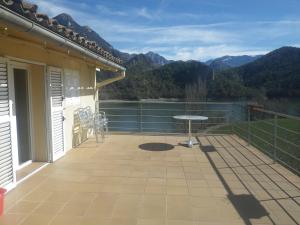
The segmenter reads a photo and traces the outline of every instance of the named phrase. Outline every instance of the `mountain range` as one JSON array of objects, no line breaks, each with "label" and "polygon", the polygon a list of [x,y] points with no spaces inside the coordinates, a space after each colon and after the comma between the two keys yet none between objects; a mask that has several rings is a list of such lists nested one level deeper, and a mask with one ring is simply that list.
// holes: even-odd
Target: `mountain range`
[{"label": "mountain range", "polygon": [[300,97],[300,48],[290,47],[283,47],[267,54],[251,62],[238,67],[227,69],[213,73],[213,69],[206,64],[196,61],[177,61],[166,64],[162,66],[156,66],[146,57],[140,55],[138,61],[134,58],[130,60],[131,63],[127,64],[127,75],[125,79],[104,88],[101,93],[101,98],[106,99],[125,99],[134,100],[149,98],[173,98],[193,100],[219,99],[236,99],[247,98],[259,100],[263,100],[266,98]]},{"label": "mountain range", "polygon": [[238,67],[243,65],[254,61],[260,58],[263,55],[248,56],[250,55],[234,56],[227,56],[229,55],[206,61],[205,64],[206,64],[216,71],[218,71],[226,69]]}]

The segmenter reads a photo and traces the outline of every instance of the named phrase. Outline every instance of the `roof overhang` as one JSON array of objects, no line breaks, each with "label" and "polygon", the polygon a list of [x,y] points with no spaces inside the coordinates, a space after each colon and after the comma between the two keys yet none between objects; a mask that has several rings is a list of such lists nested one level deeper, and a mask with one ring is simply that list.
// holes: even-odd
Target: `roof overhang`
[{"label": "roof overhang", "polygon": [[101,56],[69,39],[50,30],[22,16],[11,10],[4,7],[4,6],[0,5],[0,19],[6,24],[15,27],[19,32],[23,32],[34,36],[41,39],[45,42],[51,43],[60,47],[61,48],[65,48],[69,51],[70,50],[75,52],[80,55],[84,58],[88,58],[95,63],[95,65],[106,69],[115,72],[119,72],[123,75],[118,76],[121,80],[125,75],[126,68]]}]

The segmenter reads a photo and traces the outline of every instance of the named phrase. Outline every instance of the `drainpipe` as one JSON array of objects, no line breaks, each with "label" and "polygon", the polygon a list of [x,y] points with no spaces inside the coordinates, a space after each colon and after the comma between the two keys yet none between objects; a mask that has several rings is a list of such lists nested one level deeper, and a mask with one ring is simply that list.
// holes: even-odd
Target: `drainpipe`
[{"label": "drainpipe", "polygon": [[[119,71],[119,75],[113,78],[109,79],[107,79],[96,84],[96,96],[98,102],[99,100],[99,92],[101,88],[107,85],[120,80],[125,78],[126,74],[125,75],[125,71],[121,71],[120,73]],[[98,104],[97,101],[96,104]]]},{"label": "drainpipe", "polygon": [[96,87],[98,90],[103,87],[107,85],[120,80],[125,78],[125,71],[121,71],[118,76],[113,78],[102,81],[96,84]]},{"label": "drainpipe", "polygon": [[21,16],[14,12],[0,5],[0,20],[2,20],[17,28],[22,32],[26,32],[31,33],[36,36],[59,45],[59,46],[73,49],[77,52],[95,60],[107,66],[114,68],[118,71],[124,72],[126,69],[123,67],[102,57],[95,53],[89,50],[84,48],[78,44],[73,42],[70,40],[50,30],[48,30],[42,26],[33,22],[26,18]]}]

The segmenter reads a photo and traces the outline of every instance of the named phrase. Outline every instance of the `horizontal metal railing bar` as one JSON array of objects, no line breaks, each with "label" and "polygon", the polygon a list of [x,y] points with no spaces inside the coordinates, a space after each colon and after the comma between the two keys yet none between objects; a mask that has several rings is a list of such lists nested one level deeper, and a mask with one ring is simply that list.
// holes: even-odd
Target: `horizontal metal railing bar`
[{"label": "horizontal metal railing bar", "polygon": [[[145,121],[139,123],[148,124],[183,124],[183,125],[187,123],[182,123],[168,122],[154,122],[148,121],[150,122],[143,122]],[[220,123],[210,123],[204,122],[202,123],[192,123],[192,127],[194,125],[198,125],[213,124],[222,124]]]},{"label": "horizontal metal railing bar", "polygon": [[[283,127],[279,125],[277,125],[277,127],[286,131],[293,133],[297,135],[300,135],[300,133],[297,132]],[[272,123],[268,122],[265,120],[257,120],[253,121],[250,122],[261,122],[269,125],[273,127],[275,125]]]},{"label": "horizontal metal railing bar", "polygon": [[[297,135],[300,135],[300,132],[297,132],[290,129],[285,128],[279,125],[277,125],[277,127],[286,131],[289,132],[293,133]],[[268,122],[265,120],[255,120],[254,122],[261,122],[267,124],[271,126],[274,126],[274,124],[270,122]],[[270,120],[272,120],[271,118]],[[254,121],[250,121],[252,122]]]},{"label": "horizontal metal railing bar", "polygon": [[[178,131],[182,131],[186,132],[188,130],[186,129],[160,129],[163,130],[167,130]],[[157,128],[149,128],[143,127],[142,130],[157,130]]]},{"label": "horizontal metal railing bar", "polygon": [[133,120],[132,121],[130,120],[113,120],[115,121],[109,120],[109,123],[133,123],[138,124],[141,122]]},{"label": "horizontal metal railing bar", "polygon": [[[118,121],[120,120],[111,120],[108,122],[113,123],[131,123],[138,124],[145,123],[147,122],[138,121],[122,120]],[[187,123],[179,122],[155,122],[157,121],[153,122],[150,121],[146,123],[169,123],[181,125],[185,125]],[[197,123],[192,123],[195,124]]]},{"label": "horizontal metal railing bar", "polygon": [[121,114],[117,115],[119,114],[106,114],[107,117],[115,117],[119,116],[128,117],[140,117],[140,115],[138,114],[134,115],[130,114],[132,115],[124,114],[123,115]]},{"label": "horizontal metal railing bar", "polygon": [[248,132],[248,130],[240,127],[237,125],[232,125],[232,126],[237,128],[243,131]]},{"label": "horizontal metal railing bar", "polygon": [[124,108],[101,108],[98,110],[123,110],[146,111],[163,111],[170,112],[168,111],[185,112],[229,112],[232,110],[208,110],[200,109],[202,110],[185,109],[150,109],[142,108],[142,109],[138,107],[134,108],[122,107]]},{"label": "horizontal metal railing bar", "polygon": [[232,104],[235,105],[241,105],[241,103],[233,102],[198,102],[191,102],[173,101],[175,102],[167,101],[127,101],[109,100],[101,100],[101,103],[130,103],[137,104],[135,103],[144,104],[186,104],[184,105],[193,104],[202,104],[207,105],[207,104],[228,105]]},{"label": "horizontal metal railing bar", "polygon": [[[147,117],[154,118],[172,118],[173,120],[173,117],[171,116],[163,116],[149,115],[145,114],[141,115],[137,114],[135,115],[129,115],[123,114],[125,115],[119,114],[107,114],[108,117],[118,117],[122,116],[127,117],[140,117],[142,116],[143,118]],[[210,117],[207,119],[226,119],[226,117]]]},{"label": "horizontal metal railing bar", "polygon": [[[186,137],[187,133],[188,132],[166,132],[148,131],[111,131],[112,134],[132,134],[136,135],[137,134],[141,135],[145,134],[149,135],[149,134],[158,136],[159,135],[174,135],[184,137]],[[194,135],[201,135],[205,136],[210,135],[208,136],[222,135],[221,133],[211,134],[207,134],[200,132],[202,133],[196,132],[191,133]]]},{"label": "horizontal metal railing bar", "polygon": [[298,116],[294,116],[285,114],[272,111],[266,110],[259,108],[254,107],[253,109],[252,107],[252,110],[261,112],[269,114],[276,115],[282,117],[293,119],[298,120],[300,121],[300,117]]},{"label": "horizontal metal railing bar", "polygon": [[[273,146],[273,143],[269,143],[269,142],[256,135],[252,133],[251,132],[251,136],[252,136],[258,139],[267,144],[271,146]],[[252,142],[251,141],[251,143],[252,143]]]},{"label": "horizontal metal railing bar", "polygon": [[112,129],[118,129],[131,130],[138,130],[141,129],[137,127],[135,128],[125,127],[127,128],[123,127],[118,127],[110,126],[107,128]]},{"label": "horizontal metal railing bar", "polygon": [[176,110],[172,109],[146,109],[144,108],[141,110],[146,111],[177,111],[192,112],[230,112],[230,110],[203,110],[205,109],[198,110],[190,109],[180,110],[174,109]]},{"label": "horizontal metal railing bar", "polygon": [[274,124],[270,122],[267,122],[266,120],[260,119],[262,120],[255,120],[250,122],[261,122],[267,124],[271,126],[274,126]]},{"label": "horizontal metal railing bar", "polygon": [[[111,123],[124,123],[139,124],[143,123],[148,124],[167,124],[182,125],[186,125],[186,123],[169,122],[150,122],[152,121],[147,122],[133,121],[128,120],[124,121],[126,120],[122,120],[120,121],[108,121]],[[227,123],[211,123],[205,122],[201,123],[199,122],[197,123],[192,123],[192,125],[203,125],[208,124],[212,125],[210,124],[220,125],[224,125]]]},{"label": "horizontal metal railing bar", "polygon": [[295,133],[293,134],[300,135],[300,132],[295,131],[287,128],[285,128],[279,125],[277,125],[277,127],[288,132]]},{"label": "horizontal metal railing bar", "polygon": [[280,140],[281,141],[294,146],[295,147],[300,149],[300,145],[298,145],[294,143],[282,138],[278,136],[276,138]]},{"label": "horizontal metal railing bar", "polygon": [[107,108],[101,108],[103,107],[99,108],[99,110],[131,110],[138,111],[141,109],[137,107],[131,108],[126,107],[118,108],[113,107]]},{"label": "horizontal metal railing bar", "polygon": [[[124,130],[133,130],[138,131],[143,130],[141,131],[148,130],[155,130],[155,128],[141,128],[143,129],[136,127],[138,128],[128,128],[124,129],[123,127],[109,127],[109,129],[117,129],[122,128]],[[163,130],[175,131],[179,131],[176,133],[187,133],[187,129],[175,129],[177,130],[173,129],[165,129]]]},{"label": "horizontal metal railing bar", "polygon": [[300,158],[298,158],[290,153],[286,151],[285,151],[282,149],[278,147],[276,147],[277,150],[289,156],[297,161],[299,161],[300,163]]},{"label": "horizontal metal railing bar", "polygon": [[152,121],[148,122],[143,122],[145,121],[139,123],[146,124],[183,124],[185,123],[181,123],[169,122],[150,122]]},{"label": "horizontal metal railing bar", "polygon": [[[253,142],[251,142],[251,146],[252,145],[257,148],[259,149],[270,157],[272,158],[273,156],[271,153],[260,147],[260,146]],[[245,140],[247,140],[247,137],[244,137]],[[239,135],[238,133],[237,135]]]},{"label": "horizontal metal railing bar", "polygon": [[250,122],[250,128],[253,128],[268,135],[274,136],[273,135],[273,133],[270,133],[262,129],[256,127],[252,124]]}]

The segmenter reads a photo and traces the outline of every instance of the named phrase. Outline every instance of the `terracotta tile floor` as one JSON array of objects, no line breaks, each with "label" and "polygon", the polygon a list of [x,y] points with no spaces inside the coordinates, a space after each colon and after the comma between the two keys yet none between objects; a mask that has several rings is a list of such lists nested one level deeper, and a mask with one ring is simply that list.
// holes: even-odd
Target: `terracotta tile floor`
[{"label": "terracotta tile floor", "polygon": [[152,136],[110,135],[103,144],[98,144],[92,139],[70,152],[60,160],[48,166],[21,184],[5,196],[5,214],[0,219],[0,224],[17,225],[68,225],[195,225],[281,224],[286,225],[300,223],[300,178],[279,165],[274,163],[267,157],[235,136],[214,136],[198,137],[201,144],[190,149],[177,144],[187,138],[178,136]]}]

